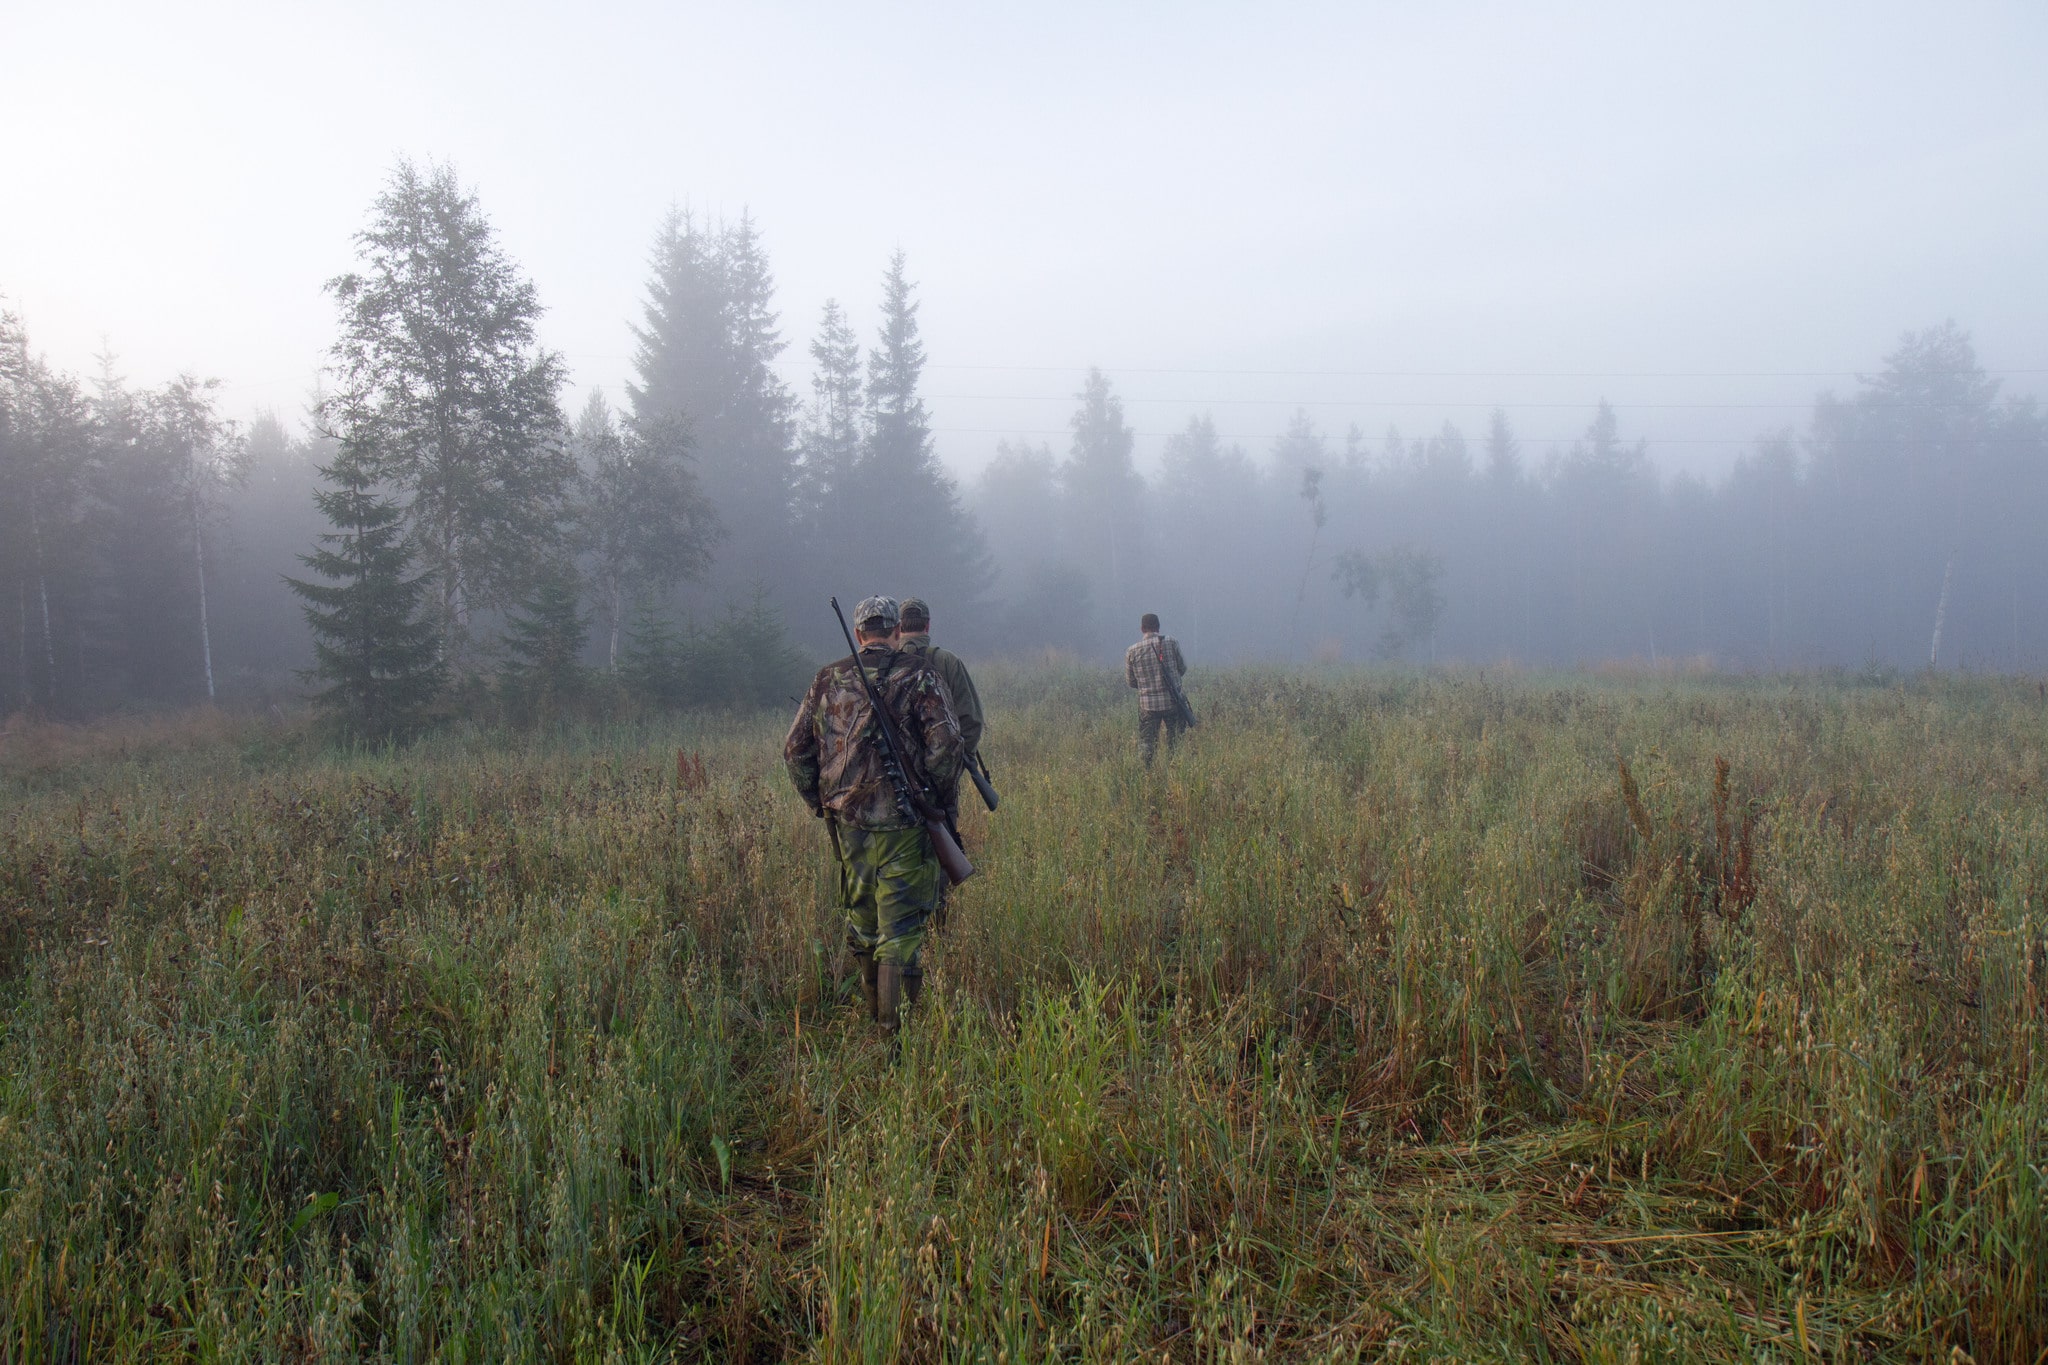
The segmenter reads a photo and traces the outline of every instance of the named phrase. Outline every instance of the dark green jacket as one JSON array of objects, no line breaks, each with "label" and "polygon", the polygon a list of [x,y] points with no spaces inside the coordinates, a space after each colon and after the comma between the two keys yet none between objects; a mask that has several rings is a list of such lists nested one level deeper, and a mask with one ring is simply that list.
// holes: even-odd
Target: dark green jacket
[{"label": "dark green jacket", "polygon": [[977,754],[984,727],[983,710],[972,680],[964,663],[955,655],[942,647],[932,646],[928,632],[906,633],[900,637],[899,648],[906,652],[924,655],[946,683],[965,755]]}]

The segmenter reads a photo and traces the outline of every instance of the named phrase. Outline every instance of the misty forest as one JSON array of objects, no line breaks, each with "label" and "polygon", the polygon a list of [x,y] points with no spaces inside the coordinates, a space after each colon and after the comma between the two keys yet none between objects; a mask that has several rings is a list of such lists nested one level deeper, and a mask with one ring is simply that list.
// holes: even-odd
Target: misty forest
[{"label": "misty forest", "polygon": [[2048,419],[2032,400],[2003,392],[1953,321],[1873,340],[1868,371],[1849,392],[1820,392],[1803,427],[1764,431],[1723,478],[1667,477],[1619,410],[1588,391],[1580,439],[1531,449],[1505,409],[1474,430],[1326,432],[1304,412],[1254,447],[1222,436],[1210,411],[1189,411],[1155,472],[1141,471],[1113,372],[1078,373],[1068,442],[1008,438],[964,487],[935,457],[911,262],[879,262],[874,327],[829,301],[806,347],[810,380],[793,386],[770,262],[756,222],[673,213],[655,229],[628,390],[565,408],[566,366],[545,344],[545,304],[497,242],[486,210],[449,167],[399,164],[356,238],[358,269],[329,283],[337,324],[328,367],[304,414],[225,414],[203,367],[147,390],[125,382],[116,353],[82,377],[41,360],[26,319],[0,314],[0,677],[8,708],[65,717],[210,699],[278,700],[314,689],[365,724],[479,705],[528,716],[603,696],[658,706],[785,699],[834,642],[826,594],[916,593],[933,601],[942,634],[972,656],[1112,658],[1151,609],[1199,660],[1446,663],[1778,670],[2025,669],[2048,657]]}]

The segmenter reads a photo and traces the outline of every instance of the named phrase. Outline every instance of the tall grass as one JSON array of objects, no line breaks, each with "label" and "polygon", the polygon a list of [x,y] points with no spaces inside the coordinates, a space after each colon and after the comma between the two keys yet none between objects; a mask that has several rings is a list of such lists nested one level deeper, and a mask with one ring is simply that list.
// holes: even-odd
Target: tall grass
[{"label": "tall grass", "polygon": [[1168,764],[1140,766],[1126,689],[1081,671],[1038,669],[983,678],[1002,814],[967,816],[980,877],[961,890],[898,1062],[877,1043],[848,992],[822,837],[780,775],[778,715],[534,736],[448,735],[402,752],[326,753],[271,726],[154,745],[148,733],[0,755],[0,1352],[24,1360],[154,1356],[434,1359],[1200,1360],[1410,1358],[2032,1360],[2048,1347],[2048,1083],[2034,1065],[2048,989],[2048,706],[2031,683],[1949,679],[1882,688],[1797,681],[1233,673],[1198,679],[1206,723]]}]

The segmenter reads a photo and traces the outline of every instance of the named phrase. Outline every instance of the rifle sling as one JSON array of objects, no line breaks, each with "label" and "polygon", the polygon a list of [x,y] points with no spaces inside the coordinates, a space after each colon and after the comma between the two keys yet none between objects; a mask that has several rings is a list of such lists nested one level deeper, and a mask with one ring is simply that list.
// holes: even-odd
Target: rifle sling
[{"label": "rifle sling", "polygon": [[[869,699],[878,731],[885,732],[879,736],[886,747],[898,750],[898,763],[908,790],[906,794],[914,812],[922,819],[929,820],[938,818],[927,806],[916,786],[908,754],[900,750],[903,737],[892,716],[887,714],[884,687],[894,668],[907,651],[891,650],[887,662],[868,674],[857,649],[854,660],[857,669],[870,685]],[[899,743],[891,745],[890,736]]]}]

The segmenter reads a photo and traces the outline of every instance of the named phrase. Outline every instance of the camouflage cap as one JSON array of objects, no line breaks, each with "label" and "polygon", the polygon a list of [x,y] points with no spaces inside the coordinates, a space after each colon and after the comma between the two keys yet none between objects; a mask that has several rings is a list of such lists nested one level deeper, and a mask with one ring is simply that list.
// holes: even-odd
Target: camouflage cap
[{"label": "camouflage cap", "polygon": [[912,596],[903,598],[900,605],[900,618],[906,621],[914,618],[921,621],[929,622],[931,614],[928,604],[921,598]]},{"label": "camouflage cap", "polygon": [[900,617],[899,603],[891,597],[877,595],[865,598],[856,606],[853,617],[856,628],[867,629],[871,622],[879,621],[883,630],[893,630],[898,624]]}]

